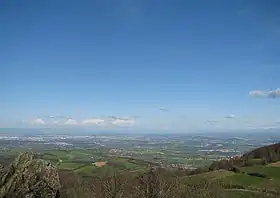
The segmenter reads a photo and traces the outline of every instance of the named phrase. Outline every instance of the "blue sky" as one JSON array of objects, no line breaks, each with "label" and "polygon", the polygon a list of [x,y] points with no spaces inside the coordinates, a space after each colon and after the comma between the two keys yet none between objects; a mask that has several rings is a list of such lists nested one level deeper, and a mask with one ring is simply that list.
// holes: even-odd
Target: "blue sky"
[{"label": "blue sky", "polygon": [[259,127],[271,127],[280,126],[280,76],[280,2],[276,0],[240,0],[232,1],[216,0],[212,1],[162,0],[103,0],[81,1],[27,1],[5,0],[0,2],[0,21],[1,25],[0,38],[0,126],[4,126],[55,125],[59,116],[60,124],[67,122],[76,125],[88,124],[101,126],[129,125],[143,130],[148,129],[190,131],[202,129],[224,130],[234,128]]}]

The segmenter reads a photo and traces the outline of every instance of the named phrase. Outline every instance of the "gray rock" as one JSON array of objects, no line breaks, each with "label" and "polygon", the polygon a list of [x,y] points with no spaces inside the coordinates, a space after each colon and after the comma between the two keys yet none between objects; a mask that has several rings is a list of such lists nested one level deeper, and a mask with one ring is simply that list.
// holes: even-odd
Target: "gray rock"
[{"label": "gray rock", "polygon": [[48,162],[44,160],[40,159],[36,159],[34,153],[30,152],[26,152],[19,155],[9,166],[3,175],[0,181],[0,198],[4,197],[35,198],[52,198],[59,197],[59,193],[60,187],[59,177],[57,168],[52,165]]},{"label": "gray rock", "polygon": [[[1,163],[0,165],[0,178],[2,178],[4,174],[4,167]],[[1,181],[0,180],[0,182],[1,182]]]}]

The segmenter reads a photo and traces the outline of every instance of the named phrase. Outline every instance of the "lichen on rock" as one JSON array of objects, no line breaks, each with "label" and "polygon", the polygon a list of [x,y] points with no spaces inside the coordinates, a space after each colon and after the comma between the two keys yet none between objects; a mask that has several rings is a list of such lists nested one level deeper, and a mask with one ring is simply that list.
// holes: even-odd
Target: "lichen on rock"
[{"label": "lichen on rock", "polygon": [[54,198],[59,196],[59,192],[60,186],[59,177],[57,168],[46,161],[41,159],[37,159],[34,153],[30,152],[26,152],[19,155],[9,166],[5,172],[2,176],[0,183],[0,198],[5,197],[11,197],[38,198],[42,197],[47,198]]}]

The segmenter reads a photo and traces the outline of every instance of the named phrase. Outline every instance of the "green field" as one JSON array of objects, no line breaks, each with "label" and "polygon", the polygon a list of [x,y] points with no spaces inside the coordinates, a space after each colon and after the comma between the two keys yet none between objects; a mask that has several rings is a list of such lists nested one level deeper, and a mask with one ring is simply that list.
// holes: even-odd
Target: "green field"
[{"label": "green field", "polygon": [[233,174],[235,175],[225,177],[223,181],[228,184],[239,185],[240,185],[246,188],[246,187],[253,186],[257,184],[259,184],[266,181],[267,180],[259,177],[250,176],[245,174]]},{"label": "green field", "polygon": [[[226,188],[231,188],[231,193],[240,191],[241,194],[245,192],[246,191],[244,197],[246,197],[246,193],[250,193],[257,194],[257,191],[258,193],[263,195],[260,197],[274,197],[280,196],[279,194],[276,195],[280,188],[280,167],[272,167],[264,165],[262,166],[258,166],[244,167],[240,169],[245,172],[245,173],[237,173],[231,176],[224,177],[222,180],[223,185],[226,185]],[[246,173],[253,173],[259,173],[264,174],[269,177],[267,178],[262,178],[260,177],[247,175]],[[263,189],[267,191],[267,193],[263,194],[262,193]],[[235,189],[237,190],[232,190]]]},{"label": "green field", "polygon": [[64,162],[66,163],[61,163],[58,167],[61,169],[72,170],[77,168],[81,166],[81,164],[68,162]]},{"label": "green field", "polygon": [[235,175],[235,173],[231,171],[221,170],[217,170],[219,171],[213,171],[200,174],[194,176],[202,176],[206,178],[213,179],[221,178],[229,176]]},{"label": "green field", "polygon": [[[236,198],[259,197],[280,197],[280,195],[276,194],[280,188],[280,180],[279,176],[280,172],[280,167],[272,167],[264,165],[265,166],[260,166],[244,167],[240,169],[245,173],[236,173],[229,171],[222,170],[203,173],[189,176],[185,176],[181,178],[181,183],[187,185],[199,185],[203,186],[206,181],[211,182],[209,183],[216,181],[218,185],[222,185],[226,194],[228,198],[233,198],[238,197]],[[247,175],[246,171],[247,172],[253,172],[266,174],[269,178],[264,178],[253,176]],[[265,188],[267,192],[263,192]]]},{"label": "green field", "polygon": [[280,167],[264,166],[252,166],[250,167],[245,167],[241,168],[241,172],[242,171],[250,173],[260,173],[264,174],[270,178],[279,179],[280,179]]},{"label": "green field", "polygon": [[[72,170],[79,174],[89,176],[100,176],[108,174],[112,174],[114,172],[130,171],[135,172],[142,172],[145,170],[148,163],[144,161],[127,158],[116,157],[112,157],[108,156],[104,153],[97,149],[74,149],[72,150],[52,150],[46,151],[42,154],[42,158],[50,161],[55,164],[60,164],[57,166],[61,169]],[[92,163],[100,161],[107,161],[107,165],[101,167],[97,167]]]},{"label": "green field", "polygon": [[[72,170],[80,174],[88,176],[99,176],[113,173],[114,172],[128,172],[126,171],[135,172],[141,172],[146,171],[146,168],[149,163],[143,160],[138,160],[130,158],[114,157],[107,155],[108,153],[99,149],[76,149],[62,150],[56,149],[58,150],[45,150],[39,153],[40,158],[50,161],[53,164],[58,166],[58,168],[68,170]],[[20,153],[28,150],[29,149],[16,148],[14,149],[4,149],[0,150],[1,159],[4,163],[5,158],[12,159]],[[92,163],[96,162],[100,162],[101,161],[107,161],[106,165],[102,167],[97,167]]]},{"label": "green field", "polygon": [[197,178],[198,177],[206,179],[217,179],[229,176],[235,175],[235,173],[231,171],[221,170],[217,170],[219,171],[214,171],[202,173],[194,175],[188,176],[184,176],[182,179],[188,180],[189,179]]},{"label": "green field", "polygon": [[93,175],[93,174],[97,168],[93,165],[84,165],[86,166],[81,166],[74,171],[77,173],[81,173],[81,174],[90,176]]}]

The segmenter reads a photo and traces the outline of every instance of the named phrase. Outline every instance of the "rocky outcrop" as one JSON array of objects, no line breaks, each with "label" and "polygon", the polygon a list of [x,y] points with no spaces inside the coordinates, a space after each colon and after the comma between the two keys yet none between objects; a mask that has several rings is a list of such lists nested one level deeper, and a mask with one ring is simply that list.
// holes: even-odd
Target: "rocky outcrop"
[{"label": "rocky outcrop", "polygon": [[8,197],[29,198],[52,198],[59,197],[59,192],[60,188],[59,177],[57,168],[52,165],[48,162],[44,160],[36,158],[33,152],[26,152],[21,154],[8,166],[6,170],[2,171],[2,176],[0,179],[0,198]]},{"label": "rocky outcrop", "polygon": [[0,178],[2,178],[4,174],[4,167],[1,163],[0,165]]}]

